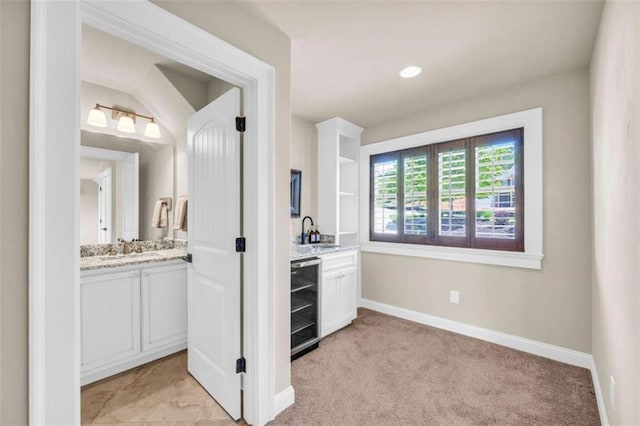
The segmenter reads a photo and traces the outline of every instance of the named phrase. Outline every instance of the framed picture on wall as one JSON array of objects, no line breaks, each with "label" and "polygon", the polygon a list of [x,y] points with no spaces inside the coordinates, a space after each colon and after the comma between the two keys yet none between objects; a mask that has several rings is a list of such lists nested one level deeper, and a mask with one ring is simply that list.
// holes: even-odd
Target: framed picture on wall
[{"label": "framed picture on wall", "polygon": [[300,217],[300,210],[301,188],[301,177],[302,171],[298,170],[291,169],[290,194],[290,209],[291,217]]}]

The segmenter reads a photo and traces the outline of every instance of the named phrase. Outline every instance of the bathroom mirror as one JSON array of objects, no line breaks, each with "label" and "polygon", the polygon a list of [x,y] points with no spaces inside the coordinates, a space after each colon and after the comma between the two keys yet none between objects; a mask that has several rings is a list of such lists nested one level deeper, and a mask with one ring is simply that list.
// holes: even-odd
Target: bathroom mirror
[{"label": "bathroom mirror", "polygon": [[290,215],[295,218],[300,217],[300,210],[301,188],[301,177],[302,171],[298,170],[291,169],[290,198]]},{"label": "bathroom mirror", "polygon": [[139,196],[139,154],[85,146],[81,146],[80,155],[80,244],[96,244],[113,243],[119,238],[129,239],[138,238]]}]

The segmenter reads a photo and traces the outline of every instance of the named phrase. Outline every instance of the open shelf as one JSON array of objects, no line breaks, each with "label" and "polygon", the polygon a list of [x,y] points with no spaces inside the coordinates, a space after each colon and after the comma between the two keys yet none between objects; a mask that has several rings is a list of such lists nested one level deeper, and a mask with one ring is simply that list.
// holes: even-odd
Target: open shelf
[{"label": "open shelf", "polygon": [[[318,132],[318,170],[322,169],[325,176],[318,179],[318,221],[321,225],[323,233],[335,235],[337,245],[344,244],[339,236],[344,235],[349,245],[357,244],[358,217],[359,177],[360,148],[362,128],[339,117],[336,117],[317,124]],[[354,231],[347,234],[343,230]]]}]

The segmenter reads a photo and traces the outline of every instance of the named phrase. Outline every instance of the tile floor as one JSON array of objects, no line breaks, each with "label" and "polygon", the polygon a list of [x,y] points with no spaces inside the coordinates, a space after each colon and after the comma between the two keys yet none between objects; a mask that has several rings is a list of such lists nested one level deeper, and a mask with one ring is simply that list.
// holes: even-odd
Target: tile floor
[{"label": "tile floor", "polygon": [[83,424],[104,425],[108,424],[145,425],[149,424],[168,425],[237,425],[206,391],[187,373],[187,356],[185,351],[83,387],[81,391],[81,416]]}]

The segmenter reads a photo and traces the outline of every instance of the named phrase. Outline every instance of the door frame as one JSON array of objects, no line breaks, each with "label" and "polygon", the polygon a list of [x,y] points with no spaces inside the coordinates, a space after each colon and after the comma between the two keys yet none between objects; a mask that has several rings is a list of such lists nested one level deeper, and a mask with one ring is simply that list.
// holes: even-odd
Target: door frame
[{"label": "door frame", "polygon": [[80,327],[79,230],[77,224],[79,213],[80,81],[81,24],[84,23],[243,88],[244,115],[248,117],[245,134],[243,217],[244,233],[248,243],[243,262],[243,292],[244,354],[249,364],[243,380],[244,417],[251,424],[262,425],[274,418],[274,361],[275,337],[273,314],[274,268],[274,221],[275,71],[273,67],[159,7],[147,1],[121,2],[41,0],[31,2],[30,153],[29,284],[29,411],[31,424],[80,424]]},{"label": "door frame", "polygon": [[[99,223],[97,224],[99,237],[99,243],[103,244],[108,242],[102,241],[102,229],[103,227],[102,220],[103,208],[109,219],[108,237],[109,243],[113,243],[113,230],[114,226],[113,213],[113,168],[109,167],[98,174],[98,184],[99,188],[98,203],[98,215]],[[109,195],[108,199],[105,198],[103,189],[104,187],[103,180],[105,176],[109,176],[108,195]]]}]

